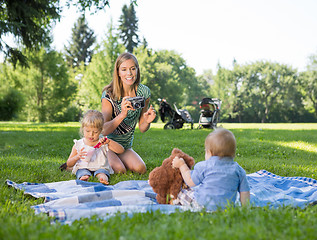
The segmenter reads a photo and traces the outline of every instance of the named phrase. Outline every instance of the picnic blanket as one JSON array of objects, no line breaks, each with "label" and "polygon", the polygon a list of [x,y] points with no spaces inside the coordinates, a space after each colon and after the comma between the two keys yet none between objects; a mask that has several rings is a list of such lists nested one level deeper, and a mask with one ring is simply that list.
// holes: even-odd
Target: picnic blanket
[{"label": "picnic blanket", "polygon": [[[106,219],[120,212],[131,216],[136,212],[141,213],[159,210],[163,213],[170,214],[177,210],[182,211],[197,211],[202,210],[190,207],[158,204],[155,199],[156,195],[146,180],[137,180],[123,181],[116,184],[107,186],[100,183],[75,180],[47,183],[31,183],[25,182],[20,184],[7,180],[7,184],[19,190],[23,190],[24,194],[28,194],[36,198],[45,198],[44,203],[32,207],[36,213],[46,213],[54,219],[64,223],[70,223],[83,217],[90,217],[95,215],[102,219]],[[282,177],[264,170],[259,171],[247,175],[250,187],[251,199],[251,204],[258,207],[267,206],[276,207],[285,206],[304,207],[310,204],[317,202],[317,181],[311,178],[299,177]]]}]

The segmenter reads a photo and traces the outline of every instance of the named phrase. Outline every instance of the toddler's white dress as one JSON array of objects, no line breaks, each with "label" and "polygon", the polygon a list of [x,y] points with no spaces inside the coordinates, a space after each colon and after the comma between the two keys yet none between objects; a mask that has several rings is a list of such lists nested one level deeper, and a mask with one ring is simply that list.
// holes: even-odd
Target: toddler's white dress
[{"label": "toddler's white dress", "polygon": [[84,150],[88,153],[92,153],[90,152],[93,151],[92,157],[88,156],[87,155],[86,159],[82,159],[78,160],[76,164],[75,164],[71,173],[76,174],[77,170],[80,169],[87,169],[91,171],[95,171],[99,169],[104,169],[106,170],[111,174],[115,173],[114,172],[110,165],[106,154],[108,150],[108,144],[104,145],[103,145],[99,148],[94,149],[96,148],[87,145],[84,143],[84,139],[82,139],[78,140],[74,139],[75,147],[78,153],[84,146]]}]

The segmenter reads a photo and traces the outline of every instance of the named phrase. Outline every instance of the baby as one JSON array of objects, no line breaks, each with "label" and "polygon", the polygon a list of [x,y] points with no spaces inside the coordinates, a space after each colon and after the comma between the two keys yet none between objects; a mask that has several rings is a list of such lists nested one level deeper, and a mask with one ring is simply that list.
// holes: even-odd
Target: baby
[{"label": "baby", "polygon": [[175,157],[173,160],[173,167],[181,169],[180,170],[185,183],[191,188],[187,189],[182,189],[178,196],[174,201],[174,204],[186,205],[190,205],[198,207],[204,207],[208,210],[215,210],[219,207],[224,208],[229,202],[234,203],[238,192],[240,193],[240,199],[242,206],[248,203],[250,199],[250,190],[245,171],[234,159],[236,148],[236,141],[232,132],[222,128],[217,128],[206,137],[205,142],[205,161],[198,162],[195,166],[193,170],[190,170],[182,158]]}]

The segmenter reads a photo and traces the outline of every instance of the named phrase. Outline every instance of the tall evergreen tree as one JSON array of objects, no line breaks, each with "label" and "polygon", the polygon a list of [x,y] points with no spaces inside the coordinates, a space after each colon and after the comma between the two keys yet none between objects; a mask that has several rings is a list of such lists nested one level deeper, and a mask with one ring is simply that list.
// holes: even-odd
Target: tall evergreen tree
[{"label": "tall evergreen tree", "polygon": [[133,3],[132,2],[128,8],[125,4],[122,9],[122,14],[119,19],[120,25],[119,24],[120,37],[123,42],[124,46],[126,47],[127,51],[132,53],[134,48],[138,47],[138,46],[140,42],[138,34],[137,35],[138,29],[138,20],[136,16],[136,14]]},{"label": "tall evergreen tree", "polygon": [[83,111],[85,111],[88,109],[98,109],[100,106],[100,98],[103,88],[112,81],[112,76],[114,67],[114,63],[120,54],[126,50],[123,45],[118,42],[118,36],[114,35],[112,21],[108,28],[108,32],[105,39],[99,48],[98,46],[95,54],[90,64],[84,69],[82,80],[80,84],[78,96],[79,101]]},{"label": "tall evergreen tree", "polygon": [[69,47],[65,47],[66,53],[66,59],[69,66],[74,67],[78,67],[83,62],[85,66],[86,65],[90,62],[93,54],[92,45],[95,43],[96,39],[95,34],[94,36],[94,31],[88,27],[88,24],[85,18],[85,17],[84,13],[77,21],[72,29],[72,42],[69,42]]}]

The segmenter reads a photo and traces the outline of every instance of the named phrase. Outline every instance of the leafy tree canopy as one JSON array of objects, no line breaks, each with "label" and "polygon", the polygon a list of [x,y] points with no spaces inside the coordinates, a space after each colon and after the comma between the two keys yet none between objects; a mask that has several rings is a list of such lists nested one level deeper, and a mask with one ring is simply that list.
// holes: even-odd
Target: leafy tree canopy
[{"label": "leafy tree canopy", "polygon": [[300,80],[303,93],[307,102],[307,105],[310,106],[315,114],[315,117],[317,117],[317,54],[315,55],[311,55],[309,58],[309,63],[307,67],[307,71],[301,73],[300,76]]},{"label": "leafy tree canopy", "polygon": [[212,93],[223,101],[221,112],[222,116],[228,121],[249,122],[300,122],[305,116],[306,112],[301,99],[303,95],[299,90],[299,83],[296,71],[289,66],[281,64],[264,61],[258,61],[251,64],[241,65],[236,63],[232,70],[219,67],[212,86]]},{"label": "leafy tree canopy", "polygon": [[[22,66],[27,66],[27,58],[18,48],[9,43],[3,38],[13,36],[18,46],[25,46],[28,50],[37,49],[50,42],[50,33],[52,26],[56,20],[60,20],[62,9],[60,5],[60,0],[0,0],[0,50],[4,55],[5,59],[10,61],[15,66],[19,61]],[[71,4],[76,6],[83,12],[87,9],[91,10],[94,6],[97,10],[102,9],[109,4],[109,0],[76,0],[78,1],[67,0],[66,5],[70,6]]]},{"label": "leafy tree canopy", "polygon": [[18,64],[15,70],[10,64],[4,64],[2,75],[6,76],[6,86],[15,88],[17,90],[22,94],[25,101],[23,108],[23,114],[21,114],[22,120],[34,121],[38,121],[42,122],[47,121],[58,121],[68,107],[71,100],[76,89],[75,85],[70,82],[69,79],[67,66],[62,54],[51,49],[41,48],[39,51],[33,51],[23,50],[23,54],[26,55],[29,60],[29,68],[25,69]]}]

